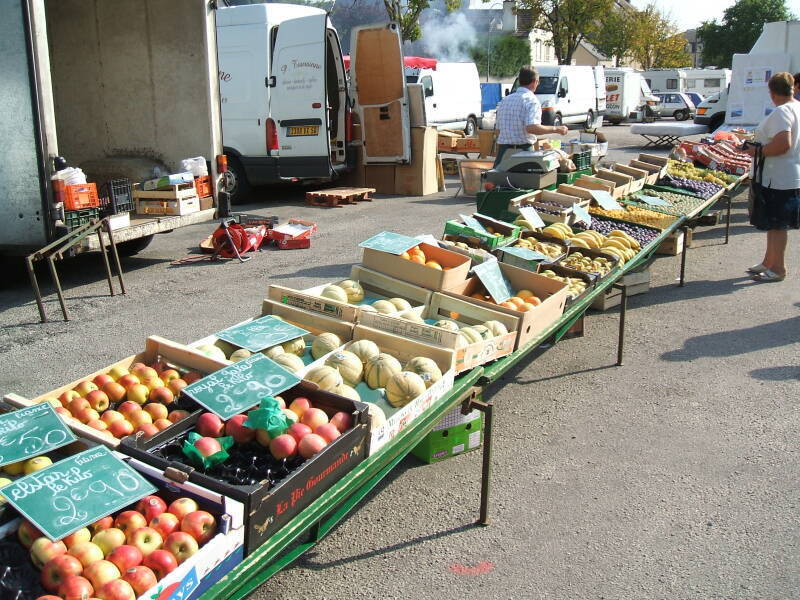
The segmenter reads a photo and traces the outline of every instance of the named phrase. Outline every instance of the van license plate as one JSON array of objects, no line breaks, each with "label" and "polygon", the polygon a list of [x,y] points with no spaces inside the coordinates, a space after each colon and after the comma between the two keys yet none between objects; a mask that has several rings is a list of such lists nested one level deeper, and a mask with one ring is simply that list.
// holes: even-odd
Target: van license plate
[{"label": "van license plate", "polygon": [[291,137],[298,136],[315,136],[319,134],[319,125],[312,126],[294,126],[288,127],[288,131],[287,136]]}]

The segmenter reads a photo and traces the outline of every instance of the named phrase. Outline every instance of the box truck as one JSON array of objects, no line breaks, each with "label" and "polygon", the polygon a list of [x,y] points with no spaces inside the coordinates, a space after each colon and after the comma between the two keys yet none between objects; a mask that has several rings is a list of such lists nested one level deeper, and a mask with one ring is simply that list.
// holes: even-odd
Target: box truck
[{"label": "box truck", "polygon": [[476,136],[482,117],[481,83],[475,62],[437,62],[433,68],[405,67],[406,82],[410,84],[422,84],[427,124],[441,129],[463,129],[467,137]]},{"label": "box truck", "polygon": [[[209,160],[214,200],[219,199],[216,157],[222,154],[222,133],[219,120],[218,77],[213,9],[203,0],[85,2],[81,0],[3,0],[0,24],[0,71],[3,75],[0,97],[7,109],[0,112],[0,251],[7,254],[24,254],[41,247],[67,233],[67,226],[51,187],[55,156],[62,156],[73,166],[80,166],[92,182],[124,177],[137,181],[151,178],[154,170],[177,172],[184,158],[202,156]],[[155,234],[211,218],[215,212],[214,206],[188,215],[171,217],[133,216],[130,226],[114,231],[122,253],[133,254],[146,246]],[[95,247],[96,235],[86,240],[86,250]]]},{"label": "box truck", "polygon": [[606,81],[603,67],[556,65],[535,66],[540,78],[539,84],[535,92],[542,105],[542,123],[546,125],[581,124],[588,128],[594,127],[598,118],[602,118],[606,111]]},{"label": "box truck", "polygon": [[606,90],[606,110],[605,119],[615,125],[628,121],[640,122],[660,117],[661,112],[660,100],[650,90],[641,73],[629,68],[605,68]]}]

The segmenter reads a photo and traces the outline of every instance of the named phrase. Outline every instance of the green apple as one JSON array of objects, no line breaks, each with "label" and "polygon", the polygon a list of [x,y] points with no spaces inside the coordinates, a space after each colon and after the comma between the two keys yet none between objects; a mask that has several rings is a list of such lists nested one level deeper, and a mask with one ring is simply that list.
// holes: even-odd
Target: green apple
[{"label": "green apple", "polygon": [[49,457],[45,456],[40,456],[26,460],[24,464],[23,471],[26,475],[36,472],[45,468],[52,465],[52,461]]}]

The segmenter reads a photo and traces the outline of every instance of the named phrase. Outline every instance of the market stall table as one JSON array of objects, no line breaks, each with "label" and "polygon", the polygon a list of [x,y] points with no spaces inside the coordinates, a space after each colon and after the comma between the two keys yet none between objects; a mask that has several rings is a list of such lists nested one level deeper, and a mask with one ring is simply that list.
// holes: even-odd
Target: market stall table
[{"label": "market stall table", "polygon": [[708,127],[704,125],[699,125],[691,123],[671,123],[662,122],[658,123],[636,123],[631,126],[631,133],[640,135],[648,141],[643,147],[669,146],[680,142],[682,138],[694,135],[699,135],[708,132]]}]

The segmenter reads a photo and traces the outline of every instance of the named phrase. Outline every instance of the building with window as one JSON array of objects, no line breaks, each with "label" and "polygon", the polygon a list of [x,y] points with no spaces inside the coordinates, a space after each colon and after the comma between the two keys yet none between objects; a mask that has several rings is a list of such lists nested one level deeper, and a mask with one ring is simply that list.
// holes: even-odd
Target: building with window
[{"label": "building with window", "polygon": [[692,62],[691,66],[696,69],[703,66],[702,56],[703,44],[698,38],[696,29],[690,29],[682,33],[686,40],[686,51],[692,56]]}]

